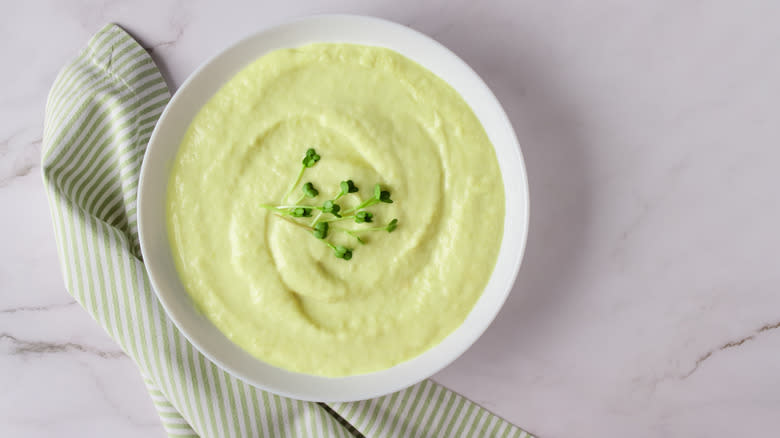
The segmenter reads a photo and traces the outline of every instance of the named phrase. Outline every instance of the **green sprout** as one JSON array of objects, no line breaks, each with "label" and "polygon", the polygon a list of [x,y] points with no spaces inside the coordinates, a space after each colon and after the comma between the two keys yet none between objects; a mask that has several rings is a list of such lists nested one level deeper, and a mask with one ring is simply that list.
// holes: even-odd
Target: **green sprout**
[{"label": "green sprout", "polygon": [[320,157],[313,148],[309,148],[306,152],[305,156],[302,160],[302,166],[294,182],[290,187],[281,200],[286,200],[301,180],[306,169],[314,166],[320,159]]},{"label": "green sprout", "polygon": [[302,191],[305,196],[310,198],[314,198],[318,196],[319,192],[313,185],[311,182],[306,182],[302,187]]},{"label": "green sprout", "polygon": [[[306,230],[333,250],[336,257],[345,260],[351,260],[353,253],[353,249],[333,243],[327,240],[331,230],[342,232],[354,238],[361,244],[365,244],[364,240],[360,237],[360,233],[371,231],[383,231],[392,232],[397,228],[398,220],[394,219],[385,225],[376,227],[351,229],[328,225],[332,222],[351,220],[358,224],[373,223],[375,214],[364,209],[380,203],[393,203],[390,192],[381,188],[380,184],[375,184],[372,197],[359,203],[356,207],[345,210],[336,202],[341,198],[360,190],[351,179],[342,180],[339,185],[340,191],[333,199],[326,200],[320,205],[307,205],[301,202],[308,198],[313,199],[319,196],[320,192],[312,182],[306,182],[301,188],[301,197],[291,204],[285,204],[286,200],[301,180],[306,169],[314,166],[321,158],[313,148],[309,148],[302,160],[302,167],[294,182],[282,199],[282,205],[260,204],[260,207],[268,210],[280,218],[294,225]],[[319,210],[309,226],[296,218],[310,218],[315,210]],[[319,220],[324,213],[332,215],[331,219]]]},{"label": "green sprout", "polygon": [[390,192],[381,190],[380,184],[376,184],[374,188],[374,199],[378,200],[380,202],[389,203],[393,203],[393,202],[390,198]]},{"label": "green sprout", "polygon": [[319,239],[324,239],[328,236],[329,226],[327,222],[318,222],[313,228],[312,232],[315,237]]},{"label": "green sprout", "polygon": [[290,216],[297,217],[311,217],[312,208],[301,207],[297,207],[290,210]]},{"label": "green sprout", "polygon": [[354,222],[359,224],[364,223],[369,223],[373,222],[373,214],[367,211],[362,210],[354,214],[341,216],[340,216],[322,221],[325,222],[337,222],[347,220],[354,220]]},{"label": "green sprout", "polygon": [[354,211],[361,210],[381,202],[382,203],[393,203],[390,192],[385,190],[382,190],[380,185],[377,183],[374,187],[374,193],[373,197],[368,199],[357,206],[348,210],[343,213],[345,214],[350,213]]},{"label": "green sprout", "polygon": [[336,257],[341,258],[345,260],[350,260],[352,257],[352,249],[342,246],[338,245],[334,245],[329,242],[325,242],[335,253]]},{"label": "green sprout", "polygon": [[371,223],[373,220],[373,214],[369,212],[362,210],[356,213],[354,217],[356,223]]},{"label": "green sprout", "polygon": [[384,226],[375,227],[358,229],[354,230],[348,230],[357,233],[365,232],[374,231],[388,231],[386,232],[391,233],[397,228],[398,220],[393,218],[389,223]]},{"label": "green sprout", "polygon": [[359,191],[358,187],[354,183],[351,179],[340,182],[340,193],[336,196],[335,201],[346,195],[350,193],[354,193]]},{"label": "green sprout", "polygon": [[339,213],[340,209],[341,209],[340,205],[336,203],[332,200],[328,200],[323,203],[322,207],[317,207],[324,213],[329,213],[339,218],[342,216]]},{"label": "green sprout", "polygon": [[398,220],[397,218],[392,219],[385,228],[388,233],[390,233],[394,231],[397,228]]},{"label": "green sprout", "polygon": [[306,152],[305,156],[302,161],[303,167],[308,168],[312,167],[322,158],[316,152],[313,148],[309,148]]},{"label": "green sprout", "polygon": [[333,227],[333,229],[342,232],[351,236],[357,240],[361,244],[365,244],[365,241],[360,237],[359,233],[374,231],[388,231],[386,232],[391,233],[397,228],[398,220],[394,219],[384,226],[358,229],[350,229],[339,227]]},{"label": "green sprout", "polygon": [[363,230],[351,230],[346,228],[338,227],[333,227],[334,230],[342,232],[354,238],[361,244],[365,244],[365,241],[360,237],[358,233]]}]

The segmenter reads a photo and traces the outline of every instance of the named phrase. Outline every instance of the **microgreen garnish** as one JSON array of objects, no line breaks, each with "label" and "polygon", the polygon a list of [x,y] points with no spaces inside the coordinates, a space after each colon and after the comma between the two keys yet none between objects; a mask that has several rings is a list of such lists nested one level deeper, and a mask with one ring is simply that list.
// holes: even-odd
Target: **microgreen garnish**
[{"label": "microgreen garnish", "polygon": [[305,156],[302,160],[302,166],[294,182],[290,187],[283,197],[282,202],[286,200],[295,188],[299,183],[306,169],[314,166],[320,159],[320,157],[313,148],[309,148],[306,152]]},{"label": "microgreen garnish", "polygon": [[311,182],[306,182],[302,187],[302,191],[305,196],[310,198],[314,198],[318,196],[319,192],[313,185]]},{"label": "microgreen garnish", "polygon": [[364,201],[359,205],[344,212],[344,214],[353,213],[351,212],[361,210],[381,202],[384,203],[394,203],[390,197],[390,191],[382,190],[380,185],[377,183],[374,187],[373,197],[370,198]]},{"label": "microgreen garnish", "polygon": [[326,242],[329,247],[334,251],[336,257],[341,258],[345,260],[350,260],[352,257],[352,249],[342,246],[338,245],[334,245],[329,242]]},{"label": "microgreen garnish", "polygon": [[311,208],[301,207],[296,207],[298,208],[291,209],[290,214],[291,216],[296,217],[311,217],[311,213],[312,209]]},{"label": "microgreen garnish", "polygon": [[399,219],[395,218],[391,220],[385,228],[388,233],[390,233],[394,231],[397,228],[398,220]]},{"label": "microgreen garnish", "polygon": [[307,168],[313,167],[320,159],[320,157],[313,148],[309,148],[306,152],[305,156],[302,161],[303,166]]},{"label": "microgreen garnish", "polygon": [[318,222],[314,227],[313,234],[316,238],[320,239],[324,239],[328,236],[329,226],[327,222]]},{"label": "microgreen garnish", "polygon": [[338,230],[343,231],[349,231],[348,234],[353,235],[357,233],[372,231],[386,231],[389,233],[393,232],[397,228],[398,220],[394,219],[384,226],[373,227],[369,228],[365,228],[350,230],[346,230],[342,228],[338,228]]},{"label": "microgreen garnish", "polygon": [[355,214],[355,222],[358,223],[371,223],[373,220],[373,214],[369,212],[363,210],[359,211]]},{"label": "microgreen garnish", "polygon": [[337,200],[342,197],[350,193],[354,193],[359,191],[358,187],[353,184],[355,183],[351,180],[345,180],[340,183],[340,187],[341,191],[340,192],[335,199]]},{"label": "microgreen garnish", "polygon": [[318,207],[321,211],[325,213],[329,213],[339,218],[342,216],[339,213],[340,209],[341,209],[340,205],[336,203],[332,200],[328,200],[323,203],[322,207]]},{"label": "microgreen garnish", "polygon": [[[302,161],[302,167],[295,181],[283,197],[281,205],[260,204],[260,207],[268,210],[288,222],[311,232],[314,237],[322,241],[333,250],[336,257],[346,260],[351,260],[353,253],[353,249],[338,245],[326,240],[331,230],[342,232],[354,238],[361,244],[366,243],[358,234],[369,231],[383,231],[392,232],[397,228],[398,220],[394,219],[384,226],[351,229],[328,225],[332,222],[350,220],[357,224],[372,223],[375,215],[365,209],[379,203],[393,203],[390,192],[384,189],[378,184],[374,185],[373,196],[359,203],[354,207],[344,211],[337,201],[343,197],[353,193],[357,193],[359,189],[351,179],[342,180],[339,185],[340,190],[334,198],[325,200],[321,205],[307,205],[302,203],[306,198],[313,199],[318,197],[320,193],[312,182],[307,182],[301,186],[301,197],[291,204],[285,204],[289,196],[299,184],[307,168],[313,167],[322,157],[311,147],[306,153]],[[311,217],[314,210],[319,210],[309,225],[294,219]],[[322,214],[331,214],[333,218],[321,220]]]},{"label": "microgreen garnish", "polygon": [[376,184],[374,188],[374,199],[375,199],[380,202],[389,203],[393,203],[393,202],[390,198],[390,192],[381,190],[380,184]]},{"label": "microgreen garnish", "polygon": [[360,244],[364,244],[365,242],[357,233],[363,230],[352,230],[340,227],[333,227],[334,230],[342,232],[356,239]]}]

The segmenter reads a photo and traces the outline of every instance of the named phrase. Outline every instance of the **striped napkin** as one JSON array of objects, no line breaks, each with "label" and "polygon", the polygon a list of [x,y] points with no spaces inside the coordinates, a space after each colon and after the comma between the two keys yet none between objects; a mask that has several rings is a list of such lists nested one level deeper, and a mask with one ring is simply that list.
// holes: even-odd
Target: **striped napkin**
[{"label": "striped napkin", "polygon": [[170,96],[166,83],[147,52],[122,29],[110,23],[97,33],[75,60],[65,66],[56,79],[48,97],[43,139],[42,166],[66,288],[137,364],[168,435],[200,437],[342,437],[367,436],[519,437],[530,435],[457,394],[429,380],[396,393],[376,399],[351,403],[311,403],[280,397],[258,389],[230,375],[199,353],[179,332],[166,315],[151,288],[140,254],[137,231],[136,199],[139,171],[149,137]]}]

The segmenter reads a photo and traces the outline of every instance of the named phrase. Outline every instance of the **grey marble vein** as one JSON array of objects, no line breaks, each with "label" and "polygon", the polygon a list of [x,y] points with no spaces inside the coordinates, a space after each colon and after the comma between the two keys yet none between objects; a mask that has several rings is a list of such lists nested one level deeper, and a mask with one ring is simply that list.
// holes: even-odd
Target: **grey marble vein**
[{"label": "grey marble vein", "polygon": [[0,314],[10,314],[28,312],[39,312],[55,310],[70,307],[76,304],[76,301],[70,301],[65,303],[60,303],[48,305],[34,306],[25,306],[11,307],[0,309]]},{"label": "grey marble vein", "polygon": [[92,355],[106,359],[115,359],[127,357],[122,351],[114,350],[102,350],[94,347],[71,342],[61,343],[45,341],[34,341],[21,339],[8,333],[0,333],[0,341],[8,341],[12,344],[11,355],[48,354],[75,352],[83,353]]},{"label": "grey marble vein", "polygon": [[714,349],[711,350],[700,356],[695,362],[693,366],[690,370],[679,377],[682,380],[687,378],[694,374],[700,367],[702,363],[711,358],[715,353],[738,347],[749,341],[753,340],[761,333],[780,328],[780,322],[767,324],[756,330],[751,334],[736,340],[727,342]]}]

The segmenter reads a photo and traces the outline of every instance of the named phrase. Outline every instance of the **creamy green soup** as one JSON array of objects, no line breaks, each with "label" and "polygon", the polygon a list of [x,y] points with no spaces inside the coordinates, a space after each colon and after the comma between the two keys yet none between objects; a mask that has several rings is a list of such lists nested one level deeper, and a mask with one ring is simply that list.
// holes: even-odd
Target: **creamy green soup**
[{"label": "creamy green soup", "polygon": [[[167,216],[170,241],[180,278],[197,306],[231,341],[263,361],[292,371],[327,376],[355,375],[384,369],[414,357],[440,342],[463,322],[481,294],[493,270],[503,233],[504,190],[495,152],[481,124],[461,96],[444,81],[416,63],[389,49],[346,44],[316,44],[275,51],[258,59],[227,82],[197,114],[184,137],[170,175],[167,198]],[[370,207],[378,224],[397,217],[399,227],[393,232],[366,233],[364,246],[345,233],[331,233],[328,239],[354,249],[351,261],[334,257],[333,251],[303,228],[293,225],[259,205],[280,200],[301,170],[301,158],[311,146],[323,159],[307,171],[302,182],[313,181],[325,200],[335,197],[343,180],[350,177],[361,190],[339,200],[345,210],[369,196],[375,182],[391,190],[394,203]]]}]

